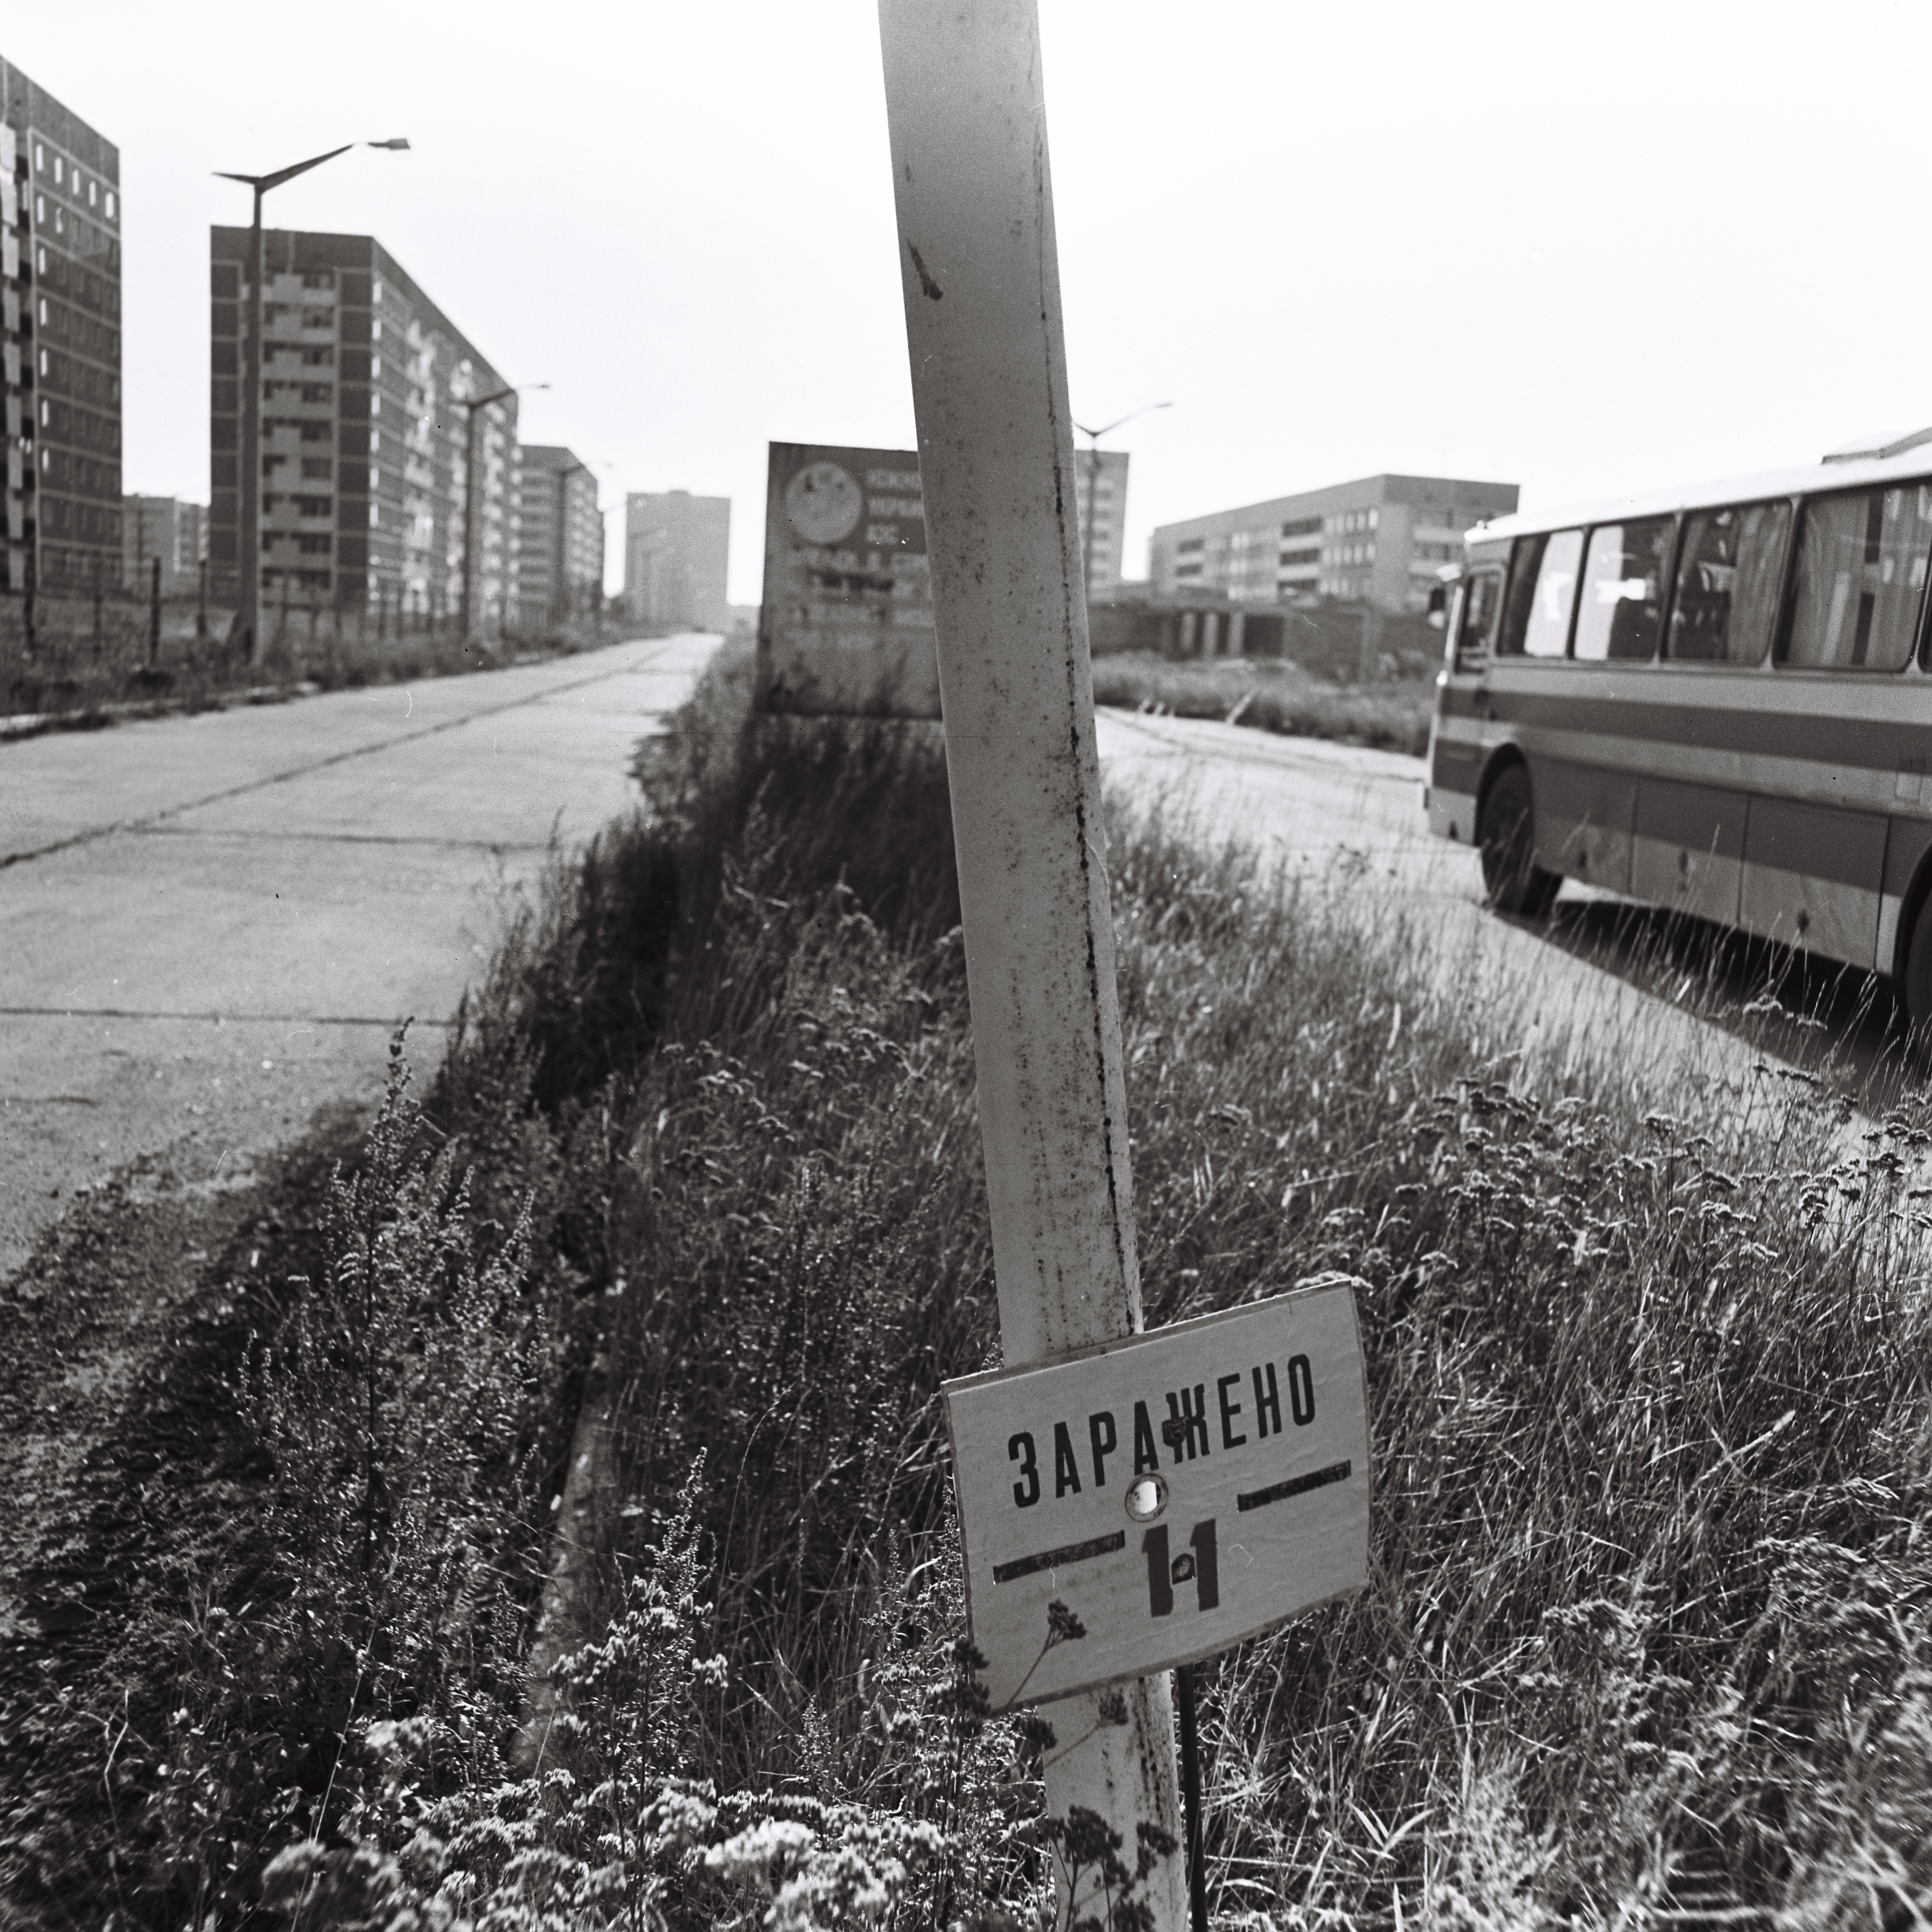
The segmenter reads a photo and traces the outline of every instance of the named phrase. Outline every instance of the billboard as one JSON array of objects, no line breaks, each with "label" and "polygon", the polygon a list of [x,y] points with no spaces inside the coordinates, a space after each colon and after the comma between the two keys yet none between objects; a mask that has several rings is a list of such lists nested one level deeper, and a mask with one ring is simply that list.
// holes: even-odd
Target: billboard
[{"label": "billboard", "polygon": [[764,586],[758,644],[755,706],[765,713],[939,718],[940,706],[919,458],[915,452],[774,443],[770,446]]}]

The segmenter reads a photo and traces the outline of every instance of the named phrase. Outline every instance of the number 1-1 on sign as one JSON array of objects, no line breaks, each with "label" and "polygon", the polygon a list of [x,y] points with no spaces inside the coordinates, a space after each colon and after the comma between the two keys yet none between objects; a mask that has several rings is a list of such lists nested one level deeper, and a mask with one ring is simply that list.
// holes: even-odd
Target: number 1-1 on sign
[{"label": "number 1-1 on sign", "polygon": [[1214,1654],[1365,1582],[1370,1472],[1360,1350],[1351,1286],[1333,1281],[1022,1370],[993,1372],[947,1384],[944,1388],[966,1561],[968,1617],[974,1642],[988,1660],[986,1685],[995,1708],[1050,1699]]},{"label": "number 1-1 on sign", "polygon": [[1189,1538],[1190,1552],[1169,1560],[1168,1529],[1164,1525],[1150,1528],[1144,1534],[1142,1547],[1146,1558],[1150,1613],[1155,1617],[1168,1616],[1174,1609],[1174,1586],[1192,1581],[1196,1586],[1197,1609],[1204,1611],[1216,1609],[1220,1602],[1215,1522],[1210,1518],[1196,1525]]}]

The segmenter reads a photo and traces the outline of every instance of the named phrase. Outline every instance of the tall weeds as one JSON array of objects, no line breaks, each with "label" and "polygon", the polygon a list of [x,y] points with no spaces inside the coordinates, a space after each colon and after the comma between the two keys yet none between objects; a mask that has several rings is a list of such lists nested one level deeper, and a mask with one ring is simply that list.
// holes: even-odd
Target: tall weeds
[{"label": "tall weeds", "polygon": [[[999,1357],[941,763],[872,735],[743,746],[727,678],[652,759],[659,815],[609,833],[506,949],[418,1123],[401,1101],[338,1202],[327,1276],[295,1290],[248,1384],[279,1563],[272,1594],[238,1575],[183,1706],[209,1738],[243,1736],[263,1656],[333,1659],[334,1689],[304,1706],[306,1767],[244,1803],[254,1860],[222,1911],[320,1923],[639,1925],[1035,1924],[1056,1858],[1114,1863],[1079,1909],[1130,1923],[1133,1874],[1078,1820],[1042,1820],[1038,1772],[1054,1715],[989,1719],[965,1647],[935,1390]],[[1354,875],[1293,878],[1154,814],[1112,812],[1108,837],[1148,1319],[1161,1323],[1340,1272],[1354,1279],[1369,1351],[1376,1486],[1369,1589],[1228,1654],[1204,1675],[1210,1891],[1224,1926],[1636,1924],[1690,1872],[1790,1925],[1905,1924],[1932,1909],[1932,1428],[1917,1167],[1930,1136],[1921,1104],[1834,1156],[1834,1109],[1802,1090],[1770,1138],[1727,1118],[1629,1118],[1618,1069],[1574,1056],[1546,1085],[1488,1053],[1489,1017],[1427,968],[1427,927]],[[590,1376],[614,1395],[619,1487],[604,1560],[610,1636],[568,1666],[572,1698],[532,1777],[505,1765],[543,1530],[563,1473],[554,1417]]]}]

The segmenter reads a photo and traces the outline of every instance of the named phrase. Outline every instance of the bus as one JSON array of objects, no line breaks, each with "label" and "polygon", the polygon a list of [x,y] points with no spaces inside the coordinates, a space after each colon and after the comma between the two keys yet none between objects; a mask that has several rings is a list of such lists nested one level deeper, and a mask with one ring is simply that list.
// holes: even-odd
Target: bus
[{"label": "bus", "polygon": [[1791,945],[1891,978],[1915,1027],[1932,1022],[1932,640],[1926,588],[1932,544],[1932,430],[1807,467],[1553,514],[1516,514],[1468,532],[1464,562],[1446,598],[1447,636],[1429,752],[1424,800],[1431,832],[1478,848],[1489,901],[1500,910],[1540,916],[1566,878]]}]

